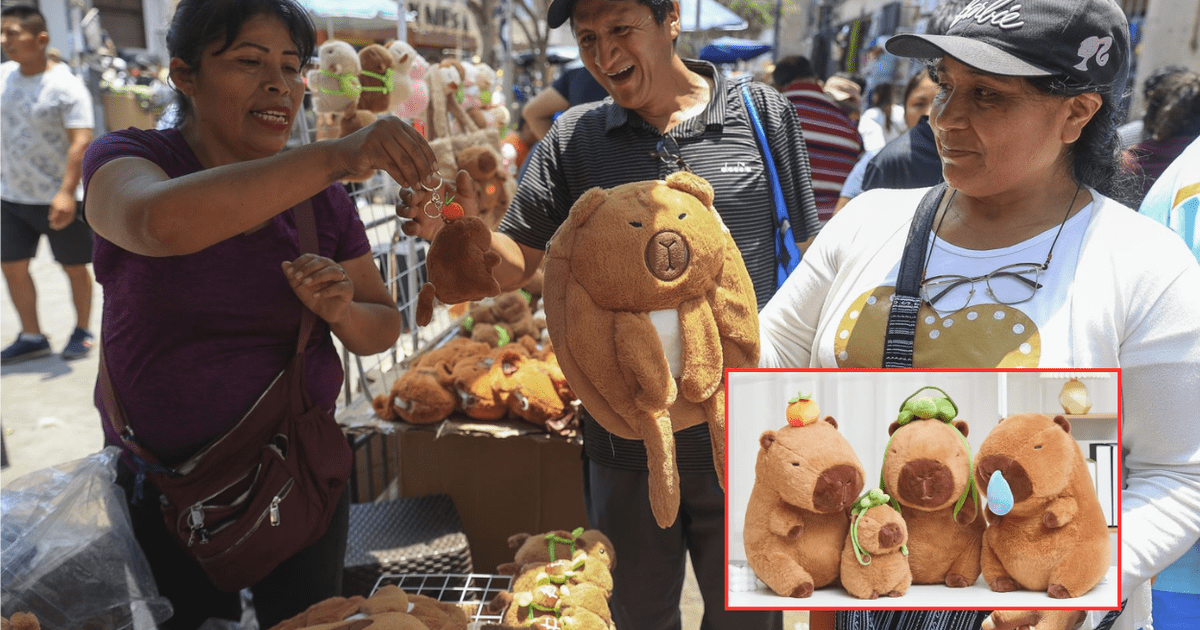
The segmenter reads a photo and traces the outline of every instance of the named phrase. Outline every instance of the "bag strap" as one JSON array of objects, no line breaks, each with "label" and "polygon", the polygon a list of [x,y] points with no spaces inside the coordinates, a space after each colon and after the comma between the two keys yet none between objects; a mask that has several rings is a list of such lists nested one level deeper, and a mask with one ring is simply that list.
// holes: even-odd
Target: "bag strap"
[{"label": "bag strap", "polygon": [[795,241],[794,235],[775,164],[766,135],[751,94],[749,81],[741,83],[740,92],[747,116],[754,131],[767,170],[772,191],[776,231],[775,238],[776,242],[777,288],[798,265],[802,255]]},{"label": "bag strap", "polygon": [[[150,452],[139,444],[133,431],[129,426],[112,384],[106,361],[105,344],[101,343],[99,355],[98,380],[101,396],[109,422],[121,440],[125,448],[138,458],[155,467],[161,467],[159,460]],[[319,253],[315,220],[311,200],[306,199],[292,208],[293,214],[297,225],[299,248],[302,253]],[[306,307],[302,307],[301,323],[296,346],[296,355],[302,355],[315,323],[315,314]]]},{"label": "bag strap", "polygon": [[889,313],[885,334],[882,367],[890,369],[907,369],[912,367],[918,312],[921,304],[920,289],[924,268],[928,235],[932,228],[934,218],[947,188],[944,182],[932,188],[925,194],[919,204],[908,234],[898,273],[894,297]]}]

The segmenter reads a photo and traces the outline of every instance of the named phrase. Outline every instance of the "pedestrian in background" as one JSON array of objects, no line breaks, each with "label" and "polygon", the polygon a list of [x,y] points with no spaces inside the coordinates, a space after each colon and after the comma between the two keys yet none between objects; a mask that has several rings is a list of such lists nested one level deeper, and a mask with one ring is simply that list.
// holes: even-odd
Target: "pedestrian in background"
[{"label": "pedestrian in background", "polygon": [[92,300],[92,278],[87,266],[92,260],[92,232],[84,221],[76,195],[81,176],[81,160],[93,136],[94,118],[91,96],[84,85],[65,64],[51,60],[48,55],[49,37],[44,16],[34,7],[12,5],[0,13],[2,47],[9,60],[0,67],[3,168],[0,172],[0,264],[23,329],[15,341],[0,353],[0,362],[7,364],[49,355],[51,347],[38,322],[36,289],[28,266],[45,234],[57,263],[61,264],[69,280],[78,322],[61,354],[65,359],[83,358],[91,351],[93,336],[89,329]]},{"label": "pedestrian in background", "polygon": [[1123,154],[1125,168],[1136,175],[1140,184],[1139,203],[1166,168],[1200,135],[1200,74],[1189,70],[1180,69],[1166,75],[1151,88],[1147,95],[1148,106],[1143,119],[1144,139]]},{"label": "pedestrian in background", "polygon": [[833,215],[839,194],[848,175],[863,151],[863,143],[855,124],[823,89],[807,57],[796,55],[780,59],[773,72],[773,84],[794,106],[801,123],[812,172],[812,184],[817,206],[819,219],[822,225]]}]

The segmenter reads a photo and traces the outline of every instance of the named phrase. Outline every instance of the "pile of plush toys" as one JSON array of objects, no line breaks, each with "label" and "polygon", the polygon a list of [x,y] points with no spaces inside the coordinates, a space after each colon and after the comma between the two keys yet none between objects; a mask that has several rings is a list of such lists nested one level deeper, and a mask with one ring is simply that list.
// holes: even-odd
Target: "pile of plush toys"
[{"label": "pile of plush toys", "polygon": [[578,428],[578,403],[560,368],[552,345],[543,339],[544,321],[533,316],[531,300],[526,294],[518,291],[500,294],[489,304],[479,304],[470,309],[460,325],[459,336],[445,344],[418,357],[393,384],[388,393],[376,397],[372,404],[379,418],[422,424],[438,422],[457,412],[474,419],[492,421],[508,417],[522,419],[559,435],[572,435]]},{"label": "pile of plush toys", "polygon": [[501,574],[514,576],[512,591],[502,593],[487,605],[487,611],[502,616],[502,623],[483,625],[484,630],[507,630],[515,628],[531,628],[539,630],[573,629],[578,630],[615,630],[609,605],[613,587],[611,571],[616,561],[612,542],[601,531],[578,528],[571,532],[559,530],[536,535],[520,534],[510,537],[508,545],[515,550],[514,561],[500,565],[497,570]]},{"label": "pile of plush toys", "polygon": [[[991,591],[1034,590],[1057,599],[1081,597],[1102,581],[1110,565],[1110,539],[1085,461],[1065,418],[1023,413],[1003,419],[986,437],[974,462],[966,438],[968,428],[950,397],[938,388],[921,388],[902,404],[897,421],[891,424],[878,487],[859,497],[866,482],[862,465],[831,416],[819,421],[820,410],[809,396],[800,395],[788,402],[786,427],[761,434],[755,479],[746,514],[744,540],[748,564],[760,580],[781,597],[806,598],[816,590],[839,581],[849,594],[862,599],[903,596],[911,584],[942,584],[956,589],[974,585],[981,574]],[[943,395],[916,397],[926,389],[935,389]],[[988,502],[979,519],[981,488]]]},{"label": "pile of plush toys", "polygon": [[329,598],[311,606],[303,612],[274,626],[269,630],[467,630],[468,620],[466,612],[457,605],[441,602],[428,596],[407,593],[394,585],[387,585],[380,588],[367,599],[361,596]]}]

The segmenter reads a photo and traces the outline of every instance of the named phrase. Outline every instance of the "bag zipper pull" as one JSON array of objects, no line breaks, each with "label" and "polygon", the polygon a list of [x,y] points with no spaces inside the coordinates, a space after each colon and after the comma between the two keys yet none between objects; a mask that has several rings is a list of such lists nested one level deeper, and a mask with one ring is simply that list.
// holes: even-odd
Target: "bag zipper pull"
[{"label": "bag zipper pull", "polygon": [[272,527],[280,526],[281,518],[279,506],[281,500],[280,496],[275,496],[272,501],[269,508],[269,513],[270,523]]},{"label": "bag zipper pull", "polygon": [[204,519],[202,510],[199,504],[191,506],[189,512],[188,525],[191,530],[188,541],[189,548],[194,544],[197,532],[200,534],[200,544],[208,544],[208,538],[207,533],[204,527]]}]

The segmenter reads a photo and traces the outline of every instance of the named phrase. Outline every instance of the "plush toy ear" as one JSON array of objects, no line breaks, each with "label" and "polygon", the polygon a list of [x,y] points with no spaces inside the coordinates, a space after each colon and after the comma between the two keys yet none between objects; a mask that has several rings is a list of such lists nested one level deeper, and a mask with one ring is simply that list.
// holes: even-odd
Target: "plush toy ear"
[{"label": "plush toy ear", "polygon": [[760,437],[760,445],[764,450],[768,450],[774,443],[776,439],[776,435],[775,431],[767,430]]},{"label": "plush toy ear", "polygon": [[1070,433],[1071,426],[1069,421],[1062,415],[1059,415],[1054,418],[1054,422],[1060,426],[1066,433]]},{"label": "plush toy ear", "polygon": [[696,197],[705,207],[711,207],[714,199],[714,192],[712,187],[707,181],[692,173],[684,171],[678,171],[668,176],[665,180],[668,186]]},{"label": "plush toy ear", "polygon": [[581,226],[587,222],[597,209],[609,198],[609,191],[597,187],[586,191],[582,197],[574,204],[570,211],[570,215],[574,220],[576,227]]},{"label": "plush toy ear", "polygon": [[836,429],[838,428],[838,425],[835,419],[831,416],[825,416],[824,421],[829,423],[830,424]]},{"label": "plush toy ear", "polygon": [[889,425],[888,432],[889,436],[893,435],[895,431],[902,426],[898,421],[894,421]]},{"label": "plush toy ear", "polygon": [[966,422],[961,420],[953,421],[953,426],[960,432],[963,437],[968,437],[969,428]]}]

